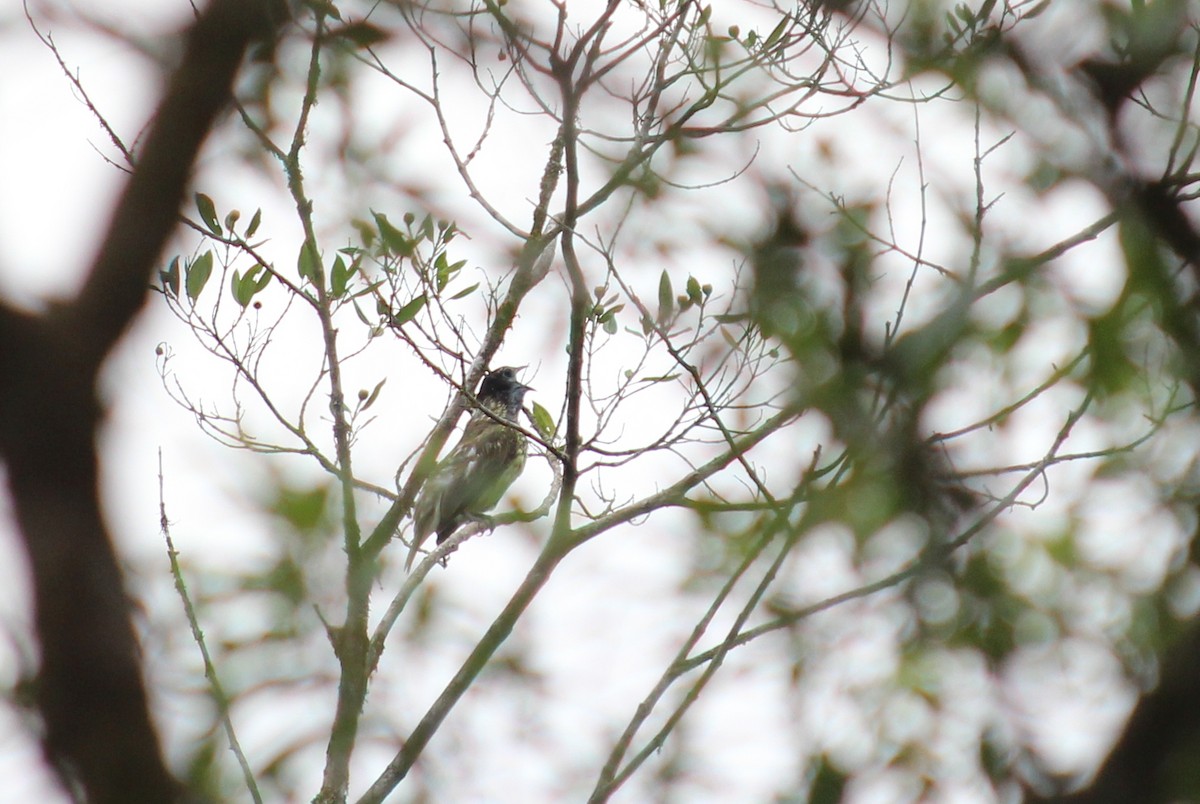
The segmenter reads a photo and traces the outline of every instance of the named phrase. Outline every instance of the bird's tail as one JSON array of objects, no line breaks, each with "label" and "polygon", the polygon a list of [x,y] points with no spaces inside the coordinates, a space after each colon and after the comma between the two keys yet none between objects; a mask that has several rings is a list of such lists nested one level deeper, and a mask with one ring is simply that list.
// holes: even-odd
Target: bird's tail
[{"label": "bird's tail", "polygon": [[409,550],[404,566],[405,572],[411,572],[411,569],[420,551],[421,541],[414,536],[414,538]]}]

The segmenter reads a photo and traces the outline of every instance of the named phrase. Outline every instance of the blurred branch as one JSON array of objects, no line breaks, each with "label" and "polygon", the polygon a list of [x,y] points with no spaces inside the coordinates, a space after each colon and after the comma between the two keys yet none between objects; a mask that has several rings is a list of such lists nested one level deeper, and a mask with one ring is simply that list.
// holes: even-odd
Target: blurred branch
[{"label": "blurred branch", "polygon": [[1068,794],[1040,795],[1036,790],[1027,790],[1028,801],[1059,802],[1063,804],[1124,804],[1131,801],[1158,802],[1193,800],[1197,790],[1194,771],[1195,748],[1200,738],[1200,621],[1193,620],[1184,632],[1166,651],[1156,687],[1141,697],[1117,743],[1096,774],[1084,788]]},{"label": "blurred branch", "polygon": [[230,99],[233,80],[248,46],[256,40],[271,39],[285,11],[270,1],[214,0],[189,29],[184,57],[168,83],[133,172],[120,197],[97,256],[77,297],[37,317],[0,307],[0,441],[20,529],[33,573],[35,622],[42,658],[38,687],[46,752],[68,789],[80,786],[90,802],[169,801],[180,795],[178,787],[165,765],[148,709],[137,646],[118,562],[100,509],[95,431],[104,414],[95,394],[99,368],[144,303],[152,270],[177,222],[177,212],[201,144]]},{"label": "blurred branch", "polygon": [[862,598],[895,586],[925,571],[931,566],[942,561],[982,532],[1002,513],[1012,507],[1028,487],[1044,474],[1047,468],[1054,464],[1059,451],[1092,402],[1093,398],[1090,393],[1069,416],[1042,459],[1002,498],[992,505],[968,527],[951,539],[937,542],[901,569],[885,577],[810,605],[786,612],[768,622],[741,633],[725,644],[696,655],[686,661],[683,669],[696,668],[722,655],[728,647],[746,644],[763,635],[792,625],[797,622],[851,600]]}]

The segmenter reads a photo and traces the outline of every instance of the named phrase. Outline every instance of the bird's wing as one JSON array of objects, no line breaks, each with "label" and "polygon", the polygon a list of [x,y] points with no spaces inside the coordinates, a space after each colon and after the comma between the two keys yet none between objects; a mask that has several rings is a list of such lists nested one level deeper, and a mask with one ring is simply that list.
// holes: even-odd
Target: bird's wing
[{"label": "bird's wing", "polygon": [[434,530],[438,533],[439,544],[461,525],[465,515],[484,513],[494,507],[523,468],[526,445],[524,435],[483,415],[478,415],[469,421],[462,438],[452,451],[440,462],[426,482],[413,510],[414,533],[406,568],[411,566],[421,545]]},{"label": "bird's wing", "polygon": [[465,514],[482,514],[496,505],[516,475],[509,476],[509,470],[518,457],[523,457],[524,436],[500,423],[489,420],[486,425],[464,435],[463,439],[438,468],[437,486],[441,491],[440,520],[437,528],[439,539],[444,540],[458,525]]}]

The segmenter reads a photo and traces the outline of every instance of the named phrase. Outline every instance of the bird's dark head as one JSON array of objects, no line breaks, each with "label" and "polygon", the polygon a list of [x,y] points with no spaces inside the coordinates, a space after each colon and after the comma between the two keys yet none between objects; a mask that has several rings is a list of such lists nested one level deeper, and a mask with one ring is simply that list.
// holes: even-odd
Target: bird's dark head
[{"label": "bird's dark head", "polygon": [[503,406],[503,412],[507,418],[515,420],[521,408],[525,393],[532,389],[519,381],[518,374],[524,367],[502,367],[489,372],[484,378],[479,389],[478,398],[482,403]]}]

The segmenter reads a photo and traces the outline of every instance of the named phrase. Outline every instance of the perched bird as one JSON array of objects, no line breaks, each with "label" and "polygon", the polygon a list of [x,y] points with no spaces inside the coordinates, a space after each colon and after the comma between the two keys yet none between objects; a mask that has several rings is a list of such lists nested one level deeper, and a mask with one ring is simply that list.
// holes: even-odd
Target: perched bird
[{"label": "perched bird", "polygon": [[414,533],[405,569],[410,568],[423,542],[436,530],[439,545],[469,519],[483,515],[497,504],[507,489],[524,468],[527,446],[525,435],[502,422],[516,422],[526,392],[532,389],[516,379],[519,368],[503,367],[490,372],[482,380],[477,396],[481,409],[472,414],[457,445],[436,467],[426,481],[413,508]]}]

